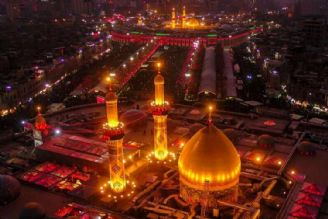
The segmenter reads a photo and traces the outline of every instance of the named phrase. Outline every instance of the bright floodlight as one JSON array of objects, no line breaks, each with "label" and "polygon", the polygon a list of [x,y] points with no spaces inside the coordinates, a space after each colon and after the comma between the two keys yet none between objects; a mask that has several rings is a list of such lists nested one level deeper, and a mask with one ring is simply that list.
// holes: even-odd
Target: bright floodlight
[{"label": "bright floodlight", "polygon": [[58,128],[57,128],[54,130],[55,134],[56,135],[60,135],[61,134],[61,130]]},{"label": "bright floodlight", "polygon": [[257,156],[256,159],[257,162],[261,162],[261,157],[259,156]]}]

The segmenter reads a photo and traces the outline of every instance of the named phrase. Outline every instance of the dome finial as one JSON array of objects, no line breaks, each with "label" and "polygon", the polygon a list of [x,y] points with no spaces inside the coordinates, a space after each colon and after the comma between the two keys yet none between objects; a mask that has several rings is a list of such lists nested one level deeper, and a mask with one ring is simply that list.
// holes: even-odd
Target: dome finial
[{"label": "dome finial", "polygon": [[108,76],[107,78],[106,76],[106,81],[108,88],[109,91],[112,91],[112,81],[110,76]]},{"label": "dome finial", "polygon": [[106,76],[107,89],[108,89],[107,93],[105,97],[105,100],[117,100],[117,98],[116,94],[113,89],[112,86],[112,79],[109,75],[107,78]]},{"label": "dome finial", "polygon": [[209,105],[208,109],[209,113],[208,120],[208,125],[211,125],[212,123],[212,116],[213,106],[211,105]]},{"label": "dome finial", "polygon": [[36,107],[37,115],[39,115],[41,114],[41,106],[38,106]]},{"label": "dome finial", "polygon": [[161,62],[157,62],[157,65],[156,63],[158,74],[161,74]]}]

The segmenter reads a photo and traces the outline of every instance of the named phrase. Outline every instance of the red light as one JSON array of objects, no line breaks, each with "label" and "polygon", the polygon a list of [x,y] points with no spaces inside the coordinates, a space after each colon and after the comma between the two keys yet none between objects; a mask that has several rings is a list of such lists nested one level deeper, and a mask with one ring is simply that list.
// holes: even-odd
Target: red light
[{"label": "red light", "polygon": [[105,103],[105,98],[101,96],[97,96],[96,99],[97,104],[100,104]]}]

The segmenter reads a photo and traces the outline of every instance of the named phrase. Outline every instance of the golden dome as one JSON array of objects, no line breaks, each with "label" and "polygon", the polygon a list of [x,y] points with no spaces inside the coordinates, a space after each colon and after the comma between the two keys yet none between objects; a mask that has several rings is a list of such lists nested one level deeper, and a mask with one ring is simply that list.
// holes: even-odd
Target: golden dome
[{"label": "golden dome", "polygon": [[157,84],[164,84],[164,78],[161,74],[157,74],[154,79],[154,83]]},{"label": "golden dome", "polygon": [[200,24],[199,20],[195,18],[191,18],[187,19],[187,24],[186,22],[187,26],[194,27],[198,27]]},{"label": "golden dome", "polygon": [[206,189],[209,191],[221,191],[235,186],[239,181],[239,177],[241,165],[239,154],[232,143],[223,132],[213,125],[208,126],[203,128],[196,133],[185,145],[179,158],[178,165],[181,183],[191,188],[199,190],[205,190],[205,182],[207,182]]},{"label": "golden dome", "polygon": [[108,101],[116,101],[118,99],[116,93],[110,90],[111,91],[108,91],[105,97],[105,100]]}]

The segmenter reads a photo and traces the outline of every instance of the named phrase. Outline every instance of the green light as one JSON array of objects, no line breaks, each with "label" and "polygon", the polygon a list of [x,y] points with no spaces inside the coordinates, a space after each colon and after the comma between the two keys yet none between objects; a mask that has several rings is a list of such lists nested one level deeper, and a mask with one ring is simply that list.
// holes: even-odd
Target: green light
[{"label": "green light", "polygon": [[130,34],[144,34],[142,32],[132,31],[134,32],[130,32]]},{"label": "green light", "polygon": [[157,33],[154,35],[159,36],[169,36],[171,34],[167,33]]},{"label": "green light", "polygon": [[217,34],[207,34],[207,37],[217,37]]}]

